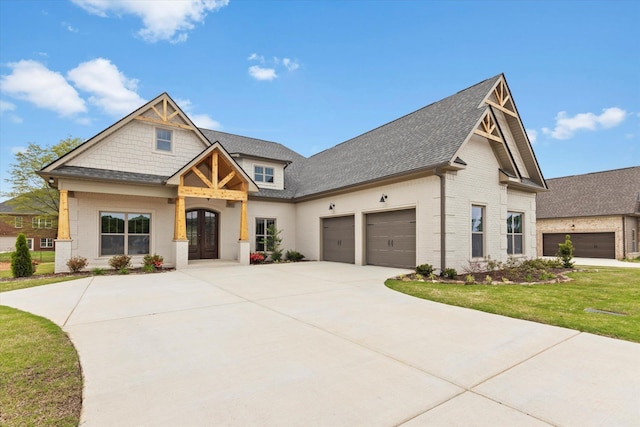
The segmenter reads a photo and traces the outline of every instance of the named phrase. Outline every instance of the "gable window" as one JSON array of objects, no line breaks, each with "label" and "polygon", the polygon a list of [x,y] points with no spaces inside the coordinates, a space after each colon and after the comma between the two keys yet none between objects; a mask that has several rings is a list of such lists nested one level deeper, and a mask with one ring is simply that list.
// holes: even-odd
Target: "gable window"
[{"label": "gable window", "polygon": [[156,150],[161,151],[168,152],[172,152],[172,131],[163,129],[156,128]]},{"label": "gable window", "polygon": [[507,253],[510,255],[523,254],[523,213],[508,212],[507,219]]},{"label": "gable window", "polygon": [[150,229],[151,215],[147,213],[134,213],[100,212],[101,223],[100,228],[100,256],[117,255],[138,255],[149,254]]},{"label": "gable window", "polygon": [[35,217],[33,218],[32,219],[32,228],[38,228],[40,229],[45,228],[49,229],[52,228],[52,220],[51,218],[41,217]]},{"label": "gable window", "polygon": [[16,216],[15,219],[15,228],[22,228],[23,226],[23,218],[19,216]]},{"label": "gable window", "polygon": [[254,166],[254,180],[257,182],[274,183],[274,168],[270,167]]},{"label": "gable window", "polygon": [[265,246],[264,241],[269,234],[269,227],[273,226],[275,229],[276,220],[267,218],[256,218],[256,233],[255,250],[259,252],[265,251]]},{"label": "gable window", "polygon": [[473,205],[472,208],[471,222],[472,246],[472,258],[479,258],[484,256],[484,226],[485,208],[482,206]]},{"label": "gable window", "polygon": [[40,241],[40,248],[53,248],[54,246],[53,239],[51,238],[41,238]]}]

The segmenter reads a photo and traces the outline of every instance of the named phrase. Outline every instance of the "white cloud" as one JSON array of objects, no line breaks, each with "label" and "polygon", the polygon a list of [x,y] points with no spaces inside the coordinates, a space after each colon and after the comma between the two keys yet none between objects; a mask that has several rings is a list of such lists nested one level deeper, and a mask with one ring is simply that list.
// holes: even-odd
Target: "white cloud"
[{"label": "white cloud", "polygon": [[260,55],[255,54],[257,53],[252,53],[247,59],[251,61],[257,61],[264,64],[265,60],[264,56]]},{"label": "white cloud", "polygon": [[538,133],[536,130],[532,129],[527,129],[525,130],[531,144],[535,144],[537,140],[538,134]]},{"label": "white cloud", "polygon": [[88,111],[85,104],[76,91],[65,79],[61,74],[50,70],[40,63],[32,60],[22,60],[18,62],[7,64],[12,70],[11,75],[4,75],[0,77],[0,90],[5,93],[15,98],[28,101],[41,108],[49,109],[58,113],[62,116],[67,116]]},{"label": "white cloud", "polygon": [[62,26],[66,28],[69,32],[76,33],[78,33],[79,30],[78,29],[74,27],[70,24],[66,22],[61,22]]},{"label": "white cloud", "polygon": [[136,93],[138,80],[127,78],[109,59],[98,58],[87,62],[82,63],[67,73],[68,78],[72,81],[77,88],[90,93],[89,101],[103,109],[106,113],[116,116],[120,116],[131,112],[147,102]]},{"label": "white cloud", "polygon": [[617,107],[604,109],[600,116],[590,112],[586,113],[579,113],[572,117],[568,117],[565,111],[559,112],[556,117],[556,124],[555,129],[543,128],[543,133],[549,135],[553,138],[562,140],[569,139],[573,136],[576,131],[583,130],[587,130],[594,131],[603,128],[611,128],[616,126],[623,122],[627,116],[627,112]]},{"label": "white cloud", "polygon": [[248,71],[251,76],[257,80],[261,80],[261,81],[265,80],[269,81],[278,78],[275,69],[271,68],[265,68],[255,65],[253,66],[249,67]]},{"label": "white cloud", "polygon": [[196,114],[192,113],[192,109],[193,105],[191,101],[187,99],[177,99],[175,100],[178,105],[188,116],[197,127],[202,128],[209,129],[218,130],[222,129],[222,125],[217,121],[213,119],[207,114]]},{"label": "white cloud", "polygon": [[137,33],[145,40],[152,43],[162,40],[166,40],[176,43],[187,41],[189,31],[194,29],[196,23],[203,23],[208,12],[217,10],[227,5],[230,0],[184,0],[180,1],[162,0],[151,1],[131,0],[71,0],[76,4],[92,14],[107,18],[111,14],[120,15],[129,14],[141,17],[144,27]]},{"label": "white cloud", "polygon": [[0,100],[0,114],[6,111],[15,111],[16,107],[15,104],[11,103],[6,101]]},{"label": "white cloud", "polygon": [[288,58],[284,58],[282,62],[283,62],[283,64],[289,71],[293,71],[299,68],[299,63],[296,61],[292,60]]},{"label": "white cloud", "polygon": [[27,149],[27,147],[21,146],[12,146],[11,149],[12,154],[16,155],[17,154],[25,152]]}]

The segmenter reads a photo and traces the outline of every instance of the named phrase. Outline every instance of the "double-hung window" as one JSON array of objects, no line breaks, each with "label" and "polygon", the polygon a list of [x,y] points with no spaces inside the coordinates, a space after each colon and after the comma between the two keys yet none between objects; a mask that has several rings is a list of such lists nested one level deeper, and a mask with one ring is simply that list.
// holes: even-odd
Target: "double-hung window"
[{"label": "double-hung window", "polygon": [[49,229],[52,228],[52,220],[51,218],[43,217],[35,217],[33,218],[32,219],[32,228],[36,228],[40,229],[45,228]]},{"label": "double-hung window", "polygon": [[256,182],[273,183],[274,181],[274,168],[270,167],[258,166],[254,166],[254,179]]},{"label": "double-hung window", "polygon": [[510,255],[523,254],[523,214],[515,212],[508,212],[507,219],[507,253]]},{"label": "double-hung window", "polygon": [[256,235],[255,250],[261,252],[266,250],[265,240],[269,234],[269,228],[271,227],[275,228],[276,221],[275,219],[261,218],[256,218]]},{"label": "double-hung window", "polygon": [[23,218],[20,216],[16,216],[15,219],[15,228],[22,228],[23,226]]},{"label": "double-hung window", "polygon": [[53,248],[54,246],[53,238],[41,238],[40,241],[40,248]]},{"label": "double-hung window", "polygon": [[482,206],[473,205],[471,211],[471,222],[472,258],[480,258],[484,256],[484,226],[485,208]]},{"label": "double-hung window", "polygon": [[172,131],[164,129],[156,128],[156,150],[166,152],[172,152]]},{"label": "double-hung window", "polygon": [[101,222],[100,229],[100,256],[117,255],[138,255],[149,254],[151,215],[148,213],[130,213],[108,212],[100,212],[100,218]]}]

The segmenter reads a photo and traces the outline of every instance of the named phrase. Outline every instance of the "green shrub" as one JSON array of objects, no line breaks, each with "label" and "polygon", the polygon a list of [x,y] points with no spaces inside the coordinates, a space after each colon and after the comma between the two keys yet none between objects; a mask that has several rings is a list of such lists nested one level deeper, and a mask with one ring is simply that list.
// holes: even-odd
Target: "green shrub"
[{"label": "green shrub", "polygon": [[418,265],[415,269],[416,273],[420,274],[424,276],[428,276],[432,274],[434,270],[433,266],[429,264],[423,264],[422,265]]},{"label": "green shrub", "polygon": [[444,271],[444,276],[450,279],[454,279],[457,275],[457,273],[456,269],[452,268],[446,268]]},{"label": "green shrub", "polygon": [[16,250],[11,255],[11,270],[14,277],[28,277],[33,275],[34,269],[29,248],[27,244],[26,236],[21,232],[17,237],[15,246]]},{"label": "green shrub", "polygon": [[558,258],[561,260],[564,268],[569,268],[573,267],[573,261],[572,263],[574,248],[570,239],[570,235],[567,234],[565,237],[565,242],[558,244],[559,248],[557,254]]},{"label": "green shrub", "polygon": [[162,256],[156,254],[150,255],[149,254],[144,256],[143,261],[143,268],[145,272],[153,272],[154,270],[162,268],[163,262],[164,260]]},{"label": "green shrub", "polygon": [[118,269],[118,274],[125,275],[129,274],[129,269],[125,267]]},{"label": "green shrub", "polygon": [[87,259],[81,256],[76,256],[69,259],[68,260],[66,264],[70,271],[70,272],[75,273],[80,271],[84,269],[88,264]]},{"label": "green shrub", "polygon": [[93,268],[92,270],[92,274],[95,275],[103,275],[105,274],[105,270],[101,268]]},{"label": "green shrub", "polygon": [[465,284],[470,285],[475,283],[474,275],[468,274],[465,279]]},{"label": "green shrub", "polygon": [[294,250],[288,250],[286,253],[286,259],[292,261],[292,262],[296,262],[300,261],[305,258],[305,256],[299,252]]},{"label": "green shrub", "polygon": [[283,252],[281,249],[274,249],[271,253],[271,260],[275,262],[279,262],[282,260]]},{"label": "green shrub", "polygon": [[118,270],[127,269],[131,267],[131,257],[126,255],[116,255],[111,258],[110,258],[108,262],[110,266],[116,270]]}]

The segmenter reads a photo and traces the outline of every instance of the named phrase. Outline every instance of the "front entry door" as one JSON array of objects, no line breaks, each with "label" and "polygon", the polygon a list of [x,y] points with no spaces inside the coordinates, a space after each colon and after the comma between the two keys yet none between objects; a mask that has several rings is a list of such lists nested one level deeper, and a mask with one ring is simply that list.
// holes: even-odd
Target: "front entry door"
[{"label": "front entry door", "polygon": [[218,259],[218,213],[202,209],[186,211],[186,226],[187,238],[189,243],[188,250],[188,259]]}]

